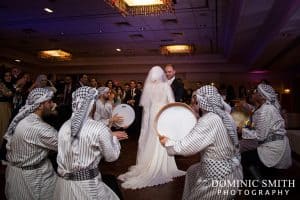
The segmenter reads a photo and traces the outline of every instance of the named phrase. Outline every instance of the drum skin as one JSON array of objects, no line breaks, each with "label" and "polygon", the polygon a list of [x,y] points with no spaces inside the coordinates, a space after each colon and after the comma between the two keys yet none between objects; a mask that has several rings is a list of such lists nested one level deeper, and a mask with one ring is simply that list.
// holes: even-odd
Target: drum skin
[{"label": "drum skin", "polygon": [[197,119],[191,107],[186,104],[178,102],[174,102],[176,103],[170,103],[166,105],[160,110],[155,119],[155,123],[154,123],[156,130],[157,134],[166,136],[171,139],[174,140],[179,140],[183,138],[190,132],[197,122]]},{"label": "drum skin", "polygon": [[122,127],[126,127],[130,126],[133,122],[135,118],[135,113],[132,107],[126,104],[119,104],[113,109],[112,114],[113,116],[117,114],[119,116],[123,117],[123,122],[121,123],[116,123],[117,126]]}]

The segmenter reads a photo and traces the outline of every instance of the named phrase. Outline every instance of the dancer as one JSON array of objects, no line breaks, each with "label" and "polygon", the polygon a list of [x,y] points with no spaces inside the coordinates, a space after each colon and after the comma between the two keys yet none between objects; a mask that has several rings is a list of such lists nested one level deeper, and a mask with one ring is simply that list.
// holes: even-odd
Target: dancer
[{"label": "dancer", "polygon": [[[206,85],[197,90],[196,94],[198,104],[203,113],[195,126],[188,135],[181,140],[177,141],[172,140],[164,136],[160,136],[160,141],[166,148],[170,156],[175,154],[187,156],[201,152],[201,161],[198,163],[191,166],[187,171],[184,190],[182,199],[187,200],[202,199],[232,199],[233,197],[230,191],[236,192],[238,188],[233,183],[237,180],[242,180],[243,176],[240,161],[240,155],[238,147],[238,139],[236,129],[230,116],[225,110],[221,95],[218,92],[214,86]],[[225,184],[220,185],[213,184],[221,182]]]},{"label": "dancer", "polygon": [[61,200],[59,199],[66,200],[97,199],[118,200],[119,198],[103,181],[98,166],[102,158],[109,162],[115,161],[119,156],[121,147],[118,140],[127,139],[127,134],[121,131],[111,132],[107,126],[100,121],[95,121],[91,117],[95,109],[95,100],[98,95],[98,91],[94,88],[85,86],[77,89],[72,95],[72,117],[67,121],[64,124],[59,131],[58,138],[58,154],[57,158],[59,179],[58,178],[54,193],[54,199]]},{"label": "dancer", "polygon": [[[252,96],[258,106],[252,117],[254,126],[254,129],[242,128],[242,134],[249,137],[248,141],[256,141],[258,145],[247,151],[242,152],[242,163],[245,177],[250,178],[254,178],[251,176],[263,176],[265,177],[272,176],[277,173],[275,169],[288,169],[292,164],[291,151],[289,141],[286,135],[285,122],[280,113],[280,105],[277,98],[277,95],[272,86],[262,83],[257,86],[256,92]],[[241,144],[245,145],[244,139]],[[253,177],[257,179],[261,177]]]},{"label": "dancer", "polygon": [[20,199],[27,200],[48,199],[52,199],[57,177],[49,159],[47,158],[50,150],[57,151],[57,131],[51,126],[43,121],[43,118],[51,113],[54,105],[52,101],[53,92],[44,88],[34,88],[29,94],[25,104],[14,118],[9,126],[5,136],[7,143],[6,147],[7,151],[7,159],[9,163],[6,169],[6,179],[5,194],[7,199]]}]

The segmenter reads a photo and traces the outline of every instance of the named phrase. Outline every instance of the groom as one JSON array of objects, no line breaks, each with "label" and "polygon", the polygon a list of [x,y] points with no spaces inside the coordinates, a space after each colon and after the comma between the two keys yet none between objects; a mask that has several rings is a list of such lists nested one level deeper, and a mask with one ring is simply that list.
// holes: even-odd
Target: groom
[{"label": "groom", "polygon": [[169,83],[173,91],[173,92],[175,99],[176,102],[183,102],[184,100],[184,85],[181,80],[177,79],[175,76],[176,72],[172,64],[167,64],[165,67],[165,73]]}]

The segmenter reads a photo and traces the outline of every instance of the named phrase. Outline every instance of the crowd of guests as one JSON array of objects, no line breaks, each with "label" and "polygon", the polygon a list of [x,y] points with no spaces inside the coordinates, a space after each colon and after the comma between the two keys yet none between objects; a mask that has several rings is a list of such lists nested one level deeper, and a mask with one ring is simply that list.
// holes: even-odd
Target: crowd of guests
[{"label": "crowd of guests", "polygon": [[[78,82],[73,82],[72,76],[65,76],[63,82],[55,81],[43,74],[39,75],[35,82],[31,82],[30,75],[14,68],[4,72],[1,78],[0,93],[1,119],[1,141],[4,135],[6,143],[6,158],[8,162],[6,173],[6,184],[5,195],[9,199],[122,199],[116,183],[103,182],[104,178],[97,168],[102,157],[109,162],[118,159],[121,146],[119,141],[127,138],[127,134],[114,125],[123,120],[120,116],[112,116],[113,107],[124,102],[133,107],[136,115],[135,121],[130,127],[126,127],[126,132],[138,134],[141,129],[141,122],[142,110],[140,106],[140,99],[143,92],[143,83],[133,80],[122,86],[109,79],[104,85],[100,85],[95,78],[90,78],[85,74],[80,75]],[[190,133],[180,141],[176,141],[161,135],[159,141],[169,155],[181,155],[185,156],[201,152],[201,161],[187,169],[183,199],[225,199],[230,198],[231,192],[218,195],[218,190],[239,189],[230,183],[221,188],[211,186],[213,180],[238,180],[264,177],[268,179],[270,169],[286,169],[291,166],[291,152],[276,92],[271,85],[265,82],[261,83],[243,98],[247,100],[244,106],[251,109],[254,127],[237,127],[230,114],[233,108],[231,104],[232,92],[229,88],[224,95],[223,87],[217,88],[211,85],[199,85],[195,91],[186,92],[182,81],[176,77],[176,69],[171,65],[166,65],[164,69],[168,84],[171,87],[175,101],[189,103],[199,118],[197,123]],[[48,158],[50,151],[58,152],[57,161],[57,172]],[[242,148],[246,140],[256,141],[249,149]],[[239,138],[238,134],[249,137]]]},{"label": "crowd of guests", "polygon": [[[25,105],[27,96],[28,96],[29,92],[36,88],[46,88],[51,90],[54,94],[53,99],[57,106],[57,110],[64,115],[62,119],[52,118],[48,116],[51,120],[55,120],[54,124],[56,129],[59,129],[62,124],[62,120],[67,118],[71,113],[72,93],[81,86],[88,86],[95,88],[105,87],[109,88],[109,94],[106,98],[106,107],[110,104],[112,108],[122,103],[131,105],[135,109],[136,119],[133,124],[128,130],[134,134],[138,134],[140,127],[141,109],[139,105],[139,101],[143,88],[143,81],[132,80],[122,84],[118,81],[108,80],[104,83],[99,81],[94,77],[90,77],[86,74],[74,75],[66,75],[60,80],[56,80],[55,76],[43,74],[37,75],[34,81],[30,73],[23,72],[17,68],[3,68],[0,73],[0,107],[2,111],[0,117],[0,146],[2,143],[2,138],[8,126],[9,122],[18,112],[21,107]],[[171,86],[176,90],[175,93],[176,101],[189,102],[190,97],[187,97],[183,84],[180,79],[176,79]],[[175,71],[171,66],[167,76],[174,78],[175,76]]]}]

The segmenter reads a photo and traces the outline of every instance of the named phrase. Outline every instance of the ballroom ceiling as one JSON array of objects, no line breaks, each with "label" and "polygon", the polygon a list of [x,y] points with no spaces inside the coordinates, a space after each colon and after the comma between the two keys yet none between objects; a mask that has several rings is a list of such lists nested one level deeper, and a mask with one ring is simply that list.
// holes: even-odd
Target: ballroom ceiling
[{"label": "ballroom ceiling", "polygon": [[[101,0],[29,0],[25,1],[15,0],[1,0],[0,5],[0,61],[14,63],[16,58],[22,61],[18,64],[26,68],[62,72],[66,70],[102,70],[115,69],[121,72],[143,72],[147,69],[142,66],[158,64],[162,65],[170,62],[182,67],[180,71],[200,72],[215,71],[219,72],[234,71],[239,72],[255,70],[296,70],[300,63],[299,55],[300,51],[300,0],[173,0],[175,12],[156,16],[123,16],[116,10]],[[72,53],[72,61],[60,62],[42,60],[37,57],[38,50],[61,49]],[[161,55],[159,50],[161,46],[168,44],[192,44],[195,48],[194,53],[186,55]],[[53,13],[44,12],[45,7],[52,9]],[[119,47],[121,51],[115,51]]]}]

